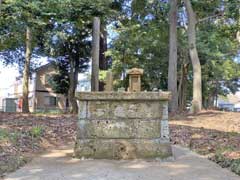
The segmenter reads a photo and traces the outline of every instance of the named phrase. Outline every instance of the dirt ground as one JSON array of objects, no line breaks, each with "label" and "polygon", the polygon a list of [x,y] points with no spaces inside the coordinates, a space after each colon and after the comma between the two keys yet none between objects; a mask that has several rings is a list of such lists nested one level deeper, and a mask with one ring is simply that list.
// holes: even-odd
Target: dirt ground
[{"label": "dirt ground", "polygon": [[[50,149],[55,149],[67,144],[73,144],[76,136],[76,127],[77,117],[72,115],[48,115],[26,114],[0,113],[0,176],[6,172],[13,171],[27,162],[35,155]],[[213,111],[206,111],[196,115],[178,115],[170,118],[170,132],[172,144],[178,144],[187,147],[200,154],[207,155],[212,160],[224,167],[231,169],[235,173],[240,174],[240,113]]]},{"label": "dirt ground", "polygon": [[30,114],[8,113],[0,113],[0,176],[7,172],[15,171],[16,169],[32,159],[35,155],[43,152],[50,149],[54,149],[61,146],[73,143],[75,138],[76,132],[76,123],[77,117],[70,115],[36,115]]},{"label": "dirt ground", "polygon": [[203,111],[203,112],[196,115],[177,115],[173,117],[171,117],[171,124],[178,125],[189,126],[197,128],[202,128],[211,130],[215,130],[225,132],[234,132],[239,133],[240,131],[240,113],[238,112],[232,112],[214,111]]},{"label": "dirt ground", "polygon": [[211,111],[206,111],[196,115],[179,116],[171,117],[170,124],[171,136],[171,140],[173,144],[180,144],[191,148],[203,154],[207,154],[212,153],[222,148],[228,148],[228,147],[233,149],[240,150],[240,113],[231,112]]},{"label": "dirt ground", "polygon": [[179,115],[171,118],[170,122],[171,138],[172,143],[187,147],[196,152],[200,154],[208,156],[212,160],[220,165],[220,166],[228,168],[240,176],[240,113],[234,112],[208,111],[206,111],[196,115]]}]

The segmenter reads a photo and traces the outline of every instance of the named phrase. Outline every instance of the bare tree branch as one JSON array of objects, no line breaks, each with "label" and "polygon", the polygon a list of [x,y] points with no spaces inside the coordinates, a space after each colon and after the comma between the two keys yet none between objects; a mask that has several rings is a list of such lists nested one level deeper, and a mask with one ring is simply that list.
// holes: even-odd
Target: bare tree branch
[{"label": "bare tree branch", "polygon": [[200,19],[198,19],[197,23],[200,23],[209,19],[220,17],[223,17],[224,15],[224,11],[220,11],[220,12],[214,15],[210,16]]}]

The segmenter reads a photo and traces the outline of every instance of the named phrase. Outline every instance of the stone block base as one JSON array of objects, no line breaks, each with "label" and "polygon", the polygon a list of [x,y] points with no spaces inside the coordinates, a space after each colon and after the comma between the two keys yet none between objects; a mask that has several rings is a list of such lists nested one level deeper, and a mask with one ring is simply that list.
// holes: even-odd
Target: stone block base
[{"label": "stone block base", "polygon": [[160,138],[158,139],[77,139],[75,146],[75,157],[79,158],[83,158],[108,159],[141,159],[166,158],[172,155],[172,151],[171,146],[169,142],[165,142]]},{"label": "stone block base", "polygon": [[78,100],[79,110],[79,115],[77,127],[77,135],[75,149],[75,156],[78,158],[105,159],[143,159],[166,158],[172,155],[172,151],[169,141],[168,114],[168,101],[170,97],[170,92],[81,92],[76,94]]}]

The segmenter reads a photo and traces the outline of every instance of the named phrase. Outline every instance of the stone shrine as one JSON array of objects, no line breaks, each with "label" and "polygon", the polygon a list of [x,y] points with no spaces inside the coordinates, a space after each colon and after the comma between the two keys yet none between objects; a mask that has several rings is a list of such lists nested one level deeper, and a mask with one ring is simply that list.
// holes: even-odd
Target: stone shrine
[{"label": "stone shrine", "polygon": [[138,77],[133,77],[138,79],[131,81],[133,85],[129,85],[129,89],[135,92],[80,92],[76,93],[76,98],[78,99],[79,111],[77,137],[75,147],[75,157],[80,158],[111,159],[126,159],[145,158],[149,159],[156,158],[164,158],[172,156],[171,146],[169,140],[168,117],[168,101],[171,96],[169,92],[139,92],[139,84],[132,82],[136,80],[140,83]]},{"label": "stone shrine", "polygon": [[134,68],[129,70],[128,69],[127,73],[129,76],[129,86],[128,91],[133,92],[140,92],[141,90],[141,75],[143,75],[143,69]]}]

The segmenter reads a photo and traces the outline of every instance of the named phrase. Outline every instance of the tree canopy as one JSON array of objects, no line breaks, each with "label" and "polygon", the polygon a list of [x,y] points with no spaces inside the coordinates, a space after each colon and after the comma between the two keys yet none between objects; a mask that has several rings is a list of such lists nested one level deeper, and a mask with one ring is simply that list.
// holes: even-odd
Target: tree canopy
[{"label": "tree canopy", "polygon": [[[101,21],[101,29],[100,58],[108,58],[107,66],[111,68],[114,74],[114,81],[115,89],[122,86],[127,87],[127,79],[126,70],[133,67],[139,67],[145,69],[142,84],[144,90],[152,90],[156,88],[163,90],[168,90],[169,42],[169,29],[171,22],[169,17],[170,5],[170,0],[67,0],[30,0],[4,0],[0,8],[0,57],[7,64],[18,63],[23,70],[25,60],[26,42],[26,30],[29,26],[32,34],[31,45],[32,49],[31,58],[45,55],[54,60],[58,67],[58,75],[53,77],[53,86],[56,91],[66,94],[67,89],[76,87],[76,74],[85,70],[90,59],[93,17],[99,17]],[[236,92],[240,86],[239,81],[240,72],[239,55],[240,17],[239,13],[240,3],[234,0],[214,0],[198,1],[194,0],[188,1],[179,0],[177,6],[177,77],[177,95],[180,107],[182,111],[193,98],[193,90],[194,70],[188,50],[192,48],[188,41],[188,31],[189,23],[186,2],[190,2],[196,17],[196,47],[201,68],[203,103],[205,107],[213,106],[219,95],[224,95]],[[33,68],[34,61],[30,63]],[[106,65],[99,65],[104,67],[106,70]],[[61,86],[67,87],[61,90]],[[71,82],[71,73],[73,78]]]}]

